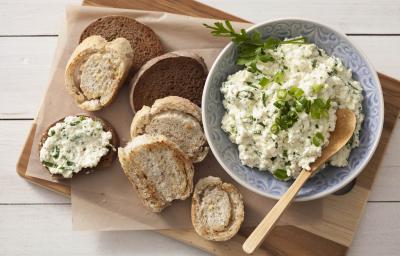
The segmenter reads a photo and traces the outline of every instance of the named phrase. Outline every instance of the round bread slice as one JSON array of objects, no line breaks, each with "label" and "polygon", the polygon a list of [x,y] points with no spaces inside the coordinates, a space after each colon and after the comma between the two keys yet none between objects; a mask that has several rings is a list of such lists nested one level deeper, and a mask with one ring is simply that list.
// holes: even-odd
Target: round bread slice
[{"label": "round bread slice", "polygon": [[199,106],[201,105],[201,100],[204,84],[208,73],[207,68],[203,60],[199,55],[185,51],[179,51],[164,54],[149,61],[136,73],[130,83],[131,88],[130,97],[131,106],[134,112],[140,109],[145,105],[150,106],[154,103],[156,99],[162,98],[168,96],[179,96],[187,99]]},{"label": "round bread slice", "polygon": [[93,36],[84,40],[74,51],[68,62],[65,73],[65,83],[68,91],[74,98],[79,107],[88,111],[96,111],[110,104],[116,96],[119,89],[123,84],[131,66],[133,54],[129,42],[123,38],[118,38],[110,42],[99,36]]},{"label": "round bread slice", "polygon": [[127,39],[132,47],[134,56],[132,68],[133,72],[136,72],[145,62],[164,53],[163,47],[157,35],[147,26],[135,20],[135,19],[124,16],[106,16],[98,19],[91,23],[82,33],[80,38],[80,42],[93,35],[100,35],[108,41],[111,41],[117,38],[122,37]]},{"label": "round bread slice", "polygon": [[[78,175],[90,173],[97,169],[105,168],[111,166],[116,158],[117,154],[116,148],[117,149],[119,145],[119,138],[115,130],[110,123],[105,120],[101,118],[84,114],[79,114],[74,116],[90,118],[93,120],[100,122],[104,130],[102,131],[111,132],[112,136],[110,141],[110,145],[111,145],[107,154],[102,156],[99,162],[96,167],[92,168],[85,168],[81,169],[78,173],[73,173],[73,176],[68,178],[74,177]],[[49,136],[48,135],[50,128],[54,127],[57,123],[63,122],[66,116],[50,125],[46,130],[41,136],[39,143],[39,160],[40,158],[40,152],[45,142]],[[43,164],[43,165],[52,175],[56,179],[62,179],[67,178],[60,174],[52,174],[47,166]]]},{"label": "round bread slice", "polygon": [[131,124],[131,137],[133,138],[142,134],[159,135],[157,134],[163,135],[178,145],[183,152],[194,162],[200,162],[205,158],[209,150],[202,126],[201,117],[201,112],[199,107],[188,100],[177,96],[170,96],[156,100],[152,107],[145,106],[136,113]]},{"label": "round bread slice", "polygon": [[154,212],[160,212],[166,207],[170,205],[172,201],[178,199],[183,200],[189,197],[193,189],[193,179],[194,171],[193,164],[179,148],[177,145],[161,135],[153,136],[145,134],[134,138],[123,148],[118,148],[118,157],[125,174],[136,189],[138,195],[144,205]]},{"label": "round bread slice", "polygon": [[239,230],[244,218],[244,207],[242,197],[240,193],[232,184],[224,183],[217,177],[210,176],[199,180],[195,187],[192,199],[191,216],[193,225],[196,232],[202,237],[208,240],[217,241],[225,241],[231,239]]}]

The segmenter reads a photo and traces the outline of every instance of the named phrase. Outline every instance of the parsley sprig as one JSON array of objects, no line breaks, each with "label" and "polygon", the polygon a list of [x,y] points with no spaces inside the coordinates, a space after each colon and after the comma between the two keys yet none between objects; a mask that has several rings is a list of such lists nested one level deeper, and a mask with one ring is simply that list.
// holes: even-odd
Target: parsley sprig
[{"label": "parsley sprig", "polygon": [[250,34],[245,31],[245,29],[240,29],[240,31],[236,32],[229,21],[225,20],[224,22],[215,22],[214,25],[202,24],[207,28],[211,29],[211,34],[218,37],[230,37],[233,42],[238,46],[238,52],[237,65],[244,65],[249,68],[250,68],[252,72],[258,72],[255,65],[259,61],[264,62],[273,61],[274,59],[266,50],[278,48],[277,47],[282,44],[305,44],[306,42],[305,37],[299,37],[287,40],[281,40],[273,37],[269,37],[265,40],[261,38],[261,35],[259,31],[255,31]]}]

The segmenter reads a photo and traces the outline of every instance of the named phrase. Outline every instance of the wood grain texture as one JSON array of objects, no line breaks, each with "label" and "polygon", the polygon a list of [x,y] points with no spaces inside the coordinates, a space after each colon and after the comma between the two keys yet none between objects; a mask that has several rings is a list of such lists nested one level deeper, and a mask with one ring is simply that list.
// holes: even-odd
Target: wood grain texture
[{"label": "wood grain texture", "polygon": [[[71,210],[69,205],[0,205],[0,255],[53,255],[66,256],[75,255],[86,256],[97,255],[101,256],[106,255],[181,255],[204,256],[209,254],[194,248],[186,246],[181,243],[165,237],[154,232],[142,231],[94,232],[71,232]],[[348,254],[350,256],[396,256],[400,248],[398,241],[400,230],[400,204],[390,203],[374,203],[368,205],[356,239]],[[289,228],[280,232],[279,236],[275,237],[277,243],[285,244],[285,248],[281,249],[269,247],[275,255],[283,255],[292,249],[292,242],[287,240],[287,236],[293,231]],[[312,241],[307,234],[303,234],[297,238],[301,240]],[[339,255],[343,255],[339,248],[331,247],[327,251],[333,251]],[[318,251],[319,255],[325,255],[325,251]],[[312,244],[308,248],[313,249]],[[183,237],[187,234],[183,232]]]},{"label": "wood grain texture", "polygon": [[[297,0],[264,1],[256,0],[246,0],[245,4],[240,0],[201,0],[205,3],[225,11],[254,22],[266,20],[278,17],[298,16],[302,17],[306,17],[325,22],[340,29],[346,33],[400,33],[400,10],[398,6],[398,0],[382,0],[378,1],[370,0],[353,0],[350,2],[346,0],[330,1],[308,0],[302,1],[300,5]],[[34,1],[20,0],[1,0],[0,5],[7,8],[0,8],[0,35],[39,35],[58,34],[64,13],[64,8],[66,4],[80,4],[81,0],[38,0]],[[165,2],[161,0],[148,0],[147,2],[153,5]],[[114,0],[114,2],[125,2],[129,3],[129,0]]]},{"label": "wood grain texture", "polygon": [[36,186],[18,177],[15,172],[15,166],[17,162],[19,154],[24,144],[32,123],[29,119],[25,121],[0,121],[0,154],[1,158],[0,173],[0,204],[36,204],[44,203],[48,204],[57,203],[66,203],[70,201],[64,196],[58,195],[46,189],[39,188]]},{"label": "wood grain texture", "polygon": [[[52,244],[59,244],[59,240],[53,243],[51,238],[47,239],[46,244],[41,243],[43,236],[37,236],[37,230],[44,231],[62,238],[67,237],[77,237],[77,240],[70,240],[66,239],[66,244],[73,245],[68,247],[61,247],[61,255],[64,250],[66,255],[74,254],[90,255],[97,254],[101,255],[116,254],[129,254],[134,251],[138,254],[147,253],[153,255],[161,254],[155,247],[158,246],[157,242],[164,243],[169,243],[173,246],[173,250],[168,251],[177,255],[183,251],[183,255],[204,255],[200,251],[186,247],[178,247],[179,243],[169,240],[156,239],[161,236],[153,233],[144,232],[137,236],[131,236],[131,232],[107,232],[107,234],[114,233],[118,235],[110,236],[104,239],[98,239],[98,236],[102,236],[102,233],[91,233],[86,238],[77,233],[70,233],[70,228],[59,233],[57,229],[47,229],[45,224],[39,223],[39,225],[32,225],[33,230],[27,232],[38,238],[31,241],[22,243],[18,243],[20,255],[32,248],[34,252],[48,254],[52,252],[47,243],[48,242]],[[400,248],[398,243],[400,228],[396,225],[381,225],[382,221],[385,223],[397,223],[400,211],[399,207],[392,207],[400,204],[392,203],[379,203],[379,207],[370,207],[376,204],[369,204],[358,236],[348,255],[396,255]],[[369,40],[361,41],[361,48],[364,42],[368,48],[376,44],[376,51],[372,51],[376,56],[371,59],[377,58],[386,68],[381,70],[392,69],[394,73],[400,72],[398,68],[398,58],[396,54],[398,50],[397,44],[392,44],[393,39],[398,40],[399,37],[373,37]],[[0,254],[10,254],[15,247],[16,249],[16,243],[7,243],[7,247],[0,243]],[[396,193],[389,198],[399,196],[398,189],[396,190],[395,174],[396,166],[391,169],[393,175],[391,180],[393,185],[391,191]],[[44,208],[39,215],[48,222],[47,216],[42,212],[57,214]],[[288,244],[285,248],[290,247],[286,240],[286,236],[282,232],[280,241],[278,236],[277,241]],[[36,215],[27,210],[28,214],[25,218],[32,218],[37,219]],[[10,211],[14,215],[19,216],[14,213],[20,213],[21,209],[14,208]],[[245,7],[236,9],[238,11],[246,13]],[[134,247],[130,247],[133,241],[141,241],[144,239],[142,243],[134,243]],[[156,244],[150,243],[147,247],[145,241],[154,241]],[[276,247],[276,254],[280,254],[284,253]],[[217,1],[207,1],[217,5],[221,3]],[[57,224],[62,223],[65,219],[57,220]],[[321,13],[320,17],[324,17],[323,12],[317,12],[314,13]],[[59,17],[52,17],[53,21],[60,18]],[[0,209],[1,217],[5,212]],[[291,5],[294,7],[289,9],[296,9],[297,5]],[[382,189],[386,188],[386,184],[382,184]],[[169,248],[163,247],[165,253]],[[3,227],[3,223],[0,219],[0,226]],[[333,248],[330,250],[340,252],[340,251]],[[350,5],[353,3],[359,3],[356,1],[351,1]],[[357,37],[355,40],[360,39],[365,37]],[[394,47],[387,46],[388,42]],[[55,208],[59,206],[45,206]],[[391,54],[386,53],[391,52],[389,49],[393,50]],[[10,191],[6,187],[4,191]],[[60,249],[56,251],[60,255]],[[25,193],[22,188],[21,194]],[[14,232],[3,232],[8,234]],[[272,244],[270,248],[274,249]],[[324,253],[320,251],[319,255]],[[31,15],[36,16],[33,12]],[[50,222],[50,226],[54,222]],[[372,224],[367,221],[372,221]],[[302,234],[301,238],[305,237]],[[369,229],[370,226],[374,228]],[[7,241],[3,239],[0,241]],[[101,246],[104,244],[108,246]]]},{"label": "wood grain texture", "polygon": [[318,21],[328,24],[337,28],[346,33],[375,33],[379,34],[392,33],[400,33],[400,27],[395,28],[399,23],[400,9],[398,5],[398,1],[384,0],[377,1],[373,0],[354,0],[350,1],[346,0],[324,1],[316,0],[303,0],[300,2],[297,0],[263,1],[253,0],[246,0],[246,8],[243,8],[243,2],[240,0],[221,0],[217,1],[211,0],[200,0],[200,2],[211,5],[239,17],[241,17],[253,22],[258,22],[277,18],[288,17],[301,17]]},{"label": "wood grain texture", "polygon": [[[19,37],[0,37],[0,76],[2,79],[0,98],[0,118],[31,118],[35,117],[37,110],[46,89],[53,56],[57,41],[57,37],[35,37],[31,38]],[[377,70],[383,71],[387,74],[400,79],[400,46],[400,36],[387,36],[383,37],[367,36],[352,36],[351,39],[356,42],[369,58]],[[18,48],[18,51],[13,50]]]}]

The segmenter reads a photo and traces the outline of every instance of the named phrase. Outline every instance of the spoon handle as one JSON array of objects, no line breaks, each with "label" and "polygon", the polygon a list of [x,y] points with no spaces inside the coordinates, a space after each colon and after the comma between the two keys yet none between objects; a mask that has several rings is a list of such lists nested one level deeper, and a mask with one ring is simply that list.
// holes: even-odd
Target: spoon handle
[{"label": "spoon handle", "polygon": [[264,218],[261,222],[250,235],[244,243],[242,247],[245,252],[249,254],[253,253],[258,247],[273,228],[275,224],[297,194],[303,185],[308,179],[311,176],[312,172],[303,170],[296,179],[286,192],[269,212]]}]

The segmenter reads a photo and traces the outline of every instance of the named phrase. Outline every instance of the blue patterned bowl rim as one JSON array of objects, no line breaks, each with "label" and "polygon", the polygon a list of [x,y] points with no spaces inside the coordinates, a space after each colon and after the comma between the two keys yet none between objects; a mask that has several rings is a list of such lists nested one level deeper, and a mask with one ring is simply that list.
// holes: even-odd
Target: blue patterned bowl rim
[{"label": "blue patterned bowl rim", "polygon": [[[291,18],[284,18],[274,19],[259,23],[250,27],[245,31],[249,32],[267,25],[278,22],[304,22],[313,24],[331,31],[346,42],[356,50],[361,58],[365,63],[369,70],[371,70],[373,80],[376,85],[376,90],[378,90],[379,102],[379,126],[377,131],[377,135],[370,150],[358,168],[352,172],[337,184],[329,188],[313,194],[295,198],[296,202],[315,200],[331,194],[339,190],[348,184],[360,174],[372,157],[379,143],[383,127],[384,115],[383,95],[381,85],[376,72],[372,65],[364,53],[343,33],[331,27],[309,19],[289,17]],[[281,196],[275,195],[265,191],[261,191],[254,187],[253,187],[232,171],[228,167],[223,160],[221,153],[217,149],[215,142],[211,138],[210,130],[211,128],[207,122],[205,107],[207,102],[207,97],[212,83],[211,78],[217,68],[218,64],[223,58],[226,52],[235,47],[233,42],[229,42],[220,53],[214,62],[210,70],[207,78],[205,84],[202,97],[202,116],[205,134],[211,150],[219,163],[228,174],[238,183],[248,189],[262,196],[269,198],[278,200]]]}]

